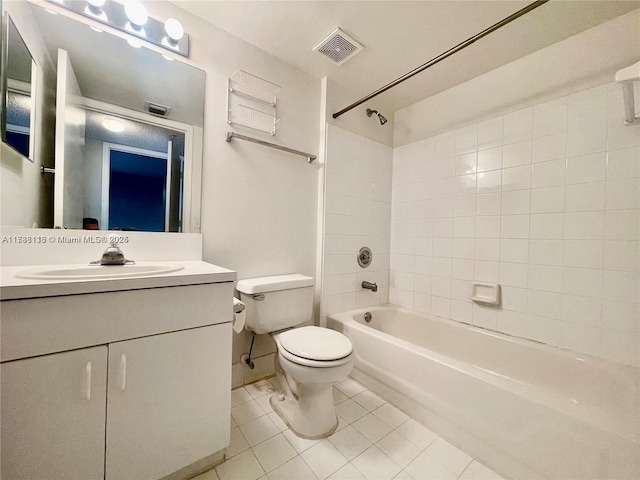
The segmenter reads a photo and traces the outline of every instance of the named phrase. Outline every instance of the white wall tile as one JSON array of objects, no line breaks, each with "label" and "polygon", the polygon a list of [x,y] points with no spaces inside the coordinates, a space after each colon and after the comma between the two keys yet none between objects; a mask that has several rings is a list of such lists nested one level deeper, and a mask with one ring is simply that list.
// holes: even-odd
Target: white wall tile
[{"label": "white wall tile", "polygon": [[477,172],[484,172],[488,171],[495,170],[502,168],[502,147],[495,147],[490,149],[479,151],[477,155]]},{"label": "white wall tile", "polygon": [[455,175],[463,175],[477,172],[477,152],[473,152],[460,155],[456,155],[455,160]]},{"label": "white wall tile", "polygon": [[493,330],[497,330],[498,326],[498,308],[489,306],[480,305],[474,303],[472,309],[473,325]]},{"label": "white wall tile", "polygon": [[528,272],[529,266],[525,263],[510,263],[501,261],[500,264],[499,280],[501,285],[514,286],[514,287],[527,288],[528,284]]},{"label": "white wall tile", "polygon": [[633,147],[624,149],[609,151],[607,155],[607,170],[606,172],[608,180],[620,179],[637,178],[640,174],[640,148]]},{"label": "white wall tile", "polygon": [[596,327],[600,327],[602,316],[602,300],[598,298],[571,295],[563,294],[562,311],[561,319],[566,322]]},{"label": "white wall tile", "polygon": [[602,152],[593,154],[576,157],[567,158],[567,165],[566,180],[567,184],[583,183],[604,181],[606,177],[606,152]]},{"label": "white wall tile", "polygon": [[563,285],[562,289],[563,293],[574,295],[598,298],[602,295],[602,287],[603,271],[599,269],[589,269],[583,268],[563,267]]},{"label": "white wall tile", "polygon": [[535,239],[531,238],[529,242],[529,264],[548,265],[552,265],[561,266],[563,263],[563,240],[545,239]]},{"label": "white wall tile", "polygon": [[534,290],[529,287],[528,294],[528,313],[537,317],[542,317],[560,319],[562,312],[562,295],[554,292]]},{"label": "white wall tile", "polygon": [[476,231],[475,236],[478,238],[500,238],[500,227],[501,221],[499,215],[492,215],[490,216],[480,216],[476,217]]},{"label": "white wall tile", "polygon": [[495,170],[491,171],[482,172],[477,174],[477,194],[493,193],[500,192],[502,183],[502,174],[501,170]]},{"label": "white wall tile", "polygon": [[637,241],[618,241],[608,240],[604,242],[604,268],[608,270],[613,270],[639,272],[640,267],[640,243]]},{"label": "white wall tile", "polygon": [[568,131],[567,142],[567,157],[573,157],[606,151],[607,145],[607,123],[600,123],[598,124],[574,129]]},{"label": "white wall tile", "polygon": [[531,171],[531,188],[537,188],[559,186],[563,186],[565,183],[565,159],[537,163],[533,163]]},{"label": "white wall tile", "polygon": [[532,138],[533,124],[533,108],[527,108],[506,115],[504,116],[503,135],[503,144],[505,145],[525,140]]},{"label": "white wall tile", "polygon": [[605,270],[603,273],[603,289],[602,294],[604,299],[609,299],[635,303],[639,302],[640,282],[640,275],[636,272],[631,272],[613,271]]},{"label": "white wall tile", "polygon": [[529,215],[505,215],[501,217],[501,238],[529,238],[529,222],[530,220]]},{"label": "white wall tile", "polygon": [[477,207],[476,213],[478,216],[491,215],[500,215],[501,211],[501,197],[500,193],[491,193],[489,194],[478,195],[476,203]]},{"label": "white wall tile", "polygon": [[540,106],[538,105],[534,107],[533,128],[533,137],[539,137],[550,134],[563,131],[567,129],[567,121],[568,115],[566,102],[562,104],[555,103],[553,106]]},{"label": "white wall tile", "polygon": [[502,156],[503,168],[526,165],[530,164],[532,159],[532,140],[528,140],[504,146]]},{"label": "white wall tile", "polygon": [[640,181],[636,178],[631,179],[609,180],[606,183],[606,208],[609,210],[635,209],[640,208],[640,199],[639,190]]},{"label": "white wall tile", "polygon": [[500,240],[500,260],[504,262],[519,263],[525,264],[528,260],[529,243],[530,239],[506,239],[504,238]]},{"label": "white wall tile", "polygon": [[599,269],[603,268],[604,250],[604,241],[600,240],[566,240],[563,247],[564,255],[563,265],[571,267],[594,268]]},{"label": "white wall tile", "polygon": [[547,214],[531,214],[531,239],[564,239],[564,214],[560,213],[549,213]]},{"label": "white wall tile", "polygon": [[604,229],[605,239],[610,240],[638,240],[640,237],[639,224],[640,226],[640,212],[637,208],[633,210],[611,210],[606,212]]},{"label": "white wall tile", "polygon": [[531,195],[529,190],[522,190],[518,191],[511,191],[509,192],[503,191],[502,196],[502,200],[501,211],[503,215],[520,214],[528,214],[530,211],[530,207]]},{"label": "white wall tile", "polygon": [[543,162],[565,158],[567,149],[567,132],[561,132],[533,139],[532,147],[532,162],[535,163]]},{"label": "white wall tile", "polygon": [[503,168],[502,173],[502,191],[508,191],[528,189],[531,188],[531,179],[532,171],[530,166],[526,165],[522,166],[507,168]]},{"label": "white wall tile", "polygon": [[595,183],[586,183],[574,185],[567,185],[565,191],[565,210],[568,212],[593,211],[599,211],[604,210],[605,202],[605,182],[599,182]]},{"label": "white wall tile", "polygon": [[502,144],[503,134],[503,117],[499,117],[478,123],[478,151],[483,150],[503,145]]},{"label": "white wall tile", "polygon": [[456,197],[454,201],[454,217],[462,217],[475,216],[476,212],[476,195],[471,195],[469,196],[464,196]]},{"label": "white wall tile", "polygon": [[562,292],[562,267],[543,265],[530,265],[528,272],[528,287],[531,289],[540,290],[550,292]]},{"label": "white wall tile", "polygon": [[640,309],[638,303],[619,301],[621,300],[612,300],[606,299],[602,301],[602,318],[606,319],[603,323],[603,327],[608,329],[632,334],[637,333],[640,325]]},{"label": "white wall tile", "polygon": [[474,260],[470,259],[454,258],[452,261],[452,268],[451,275],[453,279],[469,280],[473,280],[474,276]]},{"label": "white wall tile", "polygon": [[580,239],[595,240],[604,238],[604,212],[569,212],[565,214],[565,219],[564,239]]},{"label": "white wall tile", "polygon": [[476,217],[472,216],[473,217],[458,217],[454,219],[453,228],[453,236],[457,238],[474,237],[475,233]]},{"label": "white wall tile", "polygon": [[559,186],[557,187],[537,188],[531,189],[531,213],[545,213],[562,212],[564,211],[565,197],[565,186]]}]

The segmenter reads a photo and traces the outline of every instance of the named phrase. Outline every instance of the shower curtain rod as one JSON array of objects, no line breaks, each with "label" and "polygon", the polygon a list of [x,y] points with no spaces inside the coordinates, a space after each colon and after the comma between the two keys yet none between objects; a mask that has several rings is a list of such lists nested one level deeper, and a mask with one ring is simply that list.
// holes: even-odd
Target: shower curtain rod
[{"label": "shower curtain rod", "polygon": [[402,76],[332,115],[334,119],[367,101],[375,97],[421,72],[450,56],[469,46],[478,40],[542,5],[550,0],[540,0],[532,3],[514,13],[477,34],[467,39],[455,46]]}]

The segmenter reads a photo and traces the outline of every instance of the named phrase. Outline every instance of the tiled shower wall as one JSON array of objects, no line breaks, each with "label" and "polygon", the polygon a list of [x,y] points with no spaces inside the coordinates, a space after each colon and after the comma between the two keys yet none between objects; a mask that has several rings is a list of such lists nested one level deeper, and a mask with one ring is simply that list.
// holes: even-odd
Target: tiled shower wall
[{"label": "tiled shower wall", "polygon": [[[640,126],[624,126],[621,86],[609,84],[543,103],[394,149],[390,290],[390,303],[627,364],[639,364],[639,196]],[[470,301],[471,280],[499,283],[502,287],[502,306],[483,307]]]},{"label": "tiled shower wall", "polygon": [[[330,124],[328,131],[325,195],[325,236],[323,262],[323,288],[321,308],[321,322],[329,314],[359,307],[388,303],[390,244],[392,149],[384,144],[378,143]],[[358,266],[357,253],[362,246],[368,246],[373,252],[372,264],[365,269]],[[378,293],[362,289],[361,284],[363,280],[378,283]]]}]

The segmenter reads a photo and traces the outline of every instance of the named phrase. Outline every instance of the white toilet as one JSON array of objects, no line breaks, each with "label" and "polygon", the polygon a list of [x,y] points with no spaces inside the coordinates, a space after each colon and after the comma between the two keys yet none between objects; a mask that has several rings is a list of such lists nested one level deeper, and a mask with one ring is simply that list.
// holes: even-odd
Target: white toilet
[{"label": "white toilet", "polygon": [[276,343],[278,351],[275,360],[275,369],[283,391],[274,393],[270,400],[273,408],[297,435],[308,438],[323,438],[334,432],[338,424],[333,401],[332,386],[346,378],[352,370],[354,361],[354,350],[351,341],[341,333],[330,329],[313,326],[295,327],[310,321],[313,307],[314,291],[314,279],[300,274],[292,274],[239,280],[236,287],[242,300],[246,305],[246,328],[257,334],[271,334]]}]

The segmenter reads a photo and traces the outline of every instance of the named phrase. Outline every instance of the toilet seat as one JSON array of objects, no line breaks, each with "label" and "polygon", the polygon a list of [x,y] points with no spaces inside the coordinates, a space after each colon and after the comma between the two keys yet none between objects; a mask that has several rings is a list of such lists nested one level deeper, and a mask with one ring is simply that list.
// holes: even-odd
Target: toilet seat
[{"label": "toilet seat", "polygon": [[349,338],[341,333],[331,329],[313,326],[307,326],[282,332],[274,336],[279,348],[279,353],[285,358],[294,363],[305,366],[324,368],[342,365],[350,361],[353,351],[353,346]]}]

